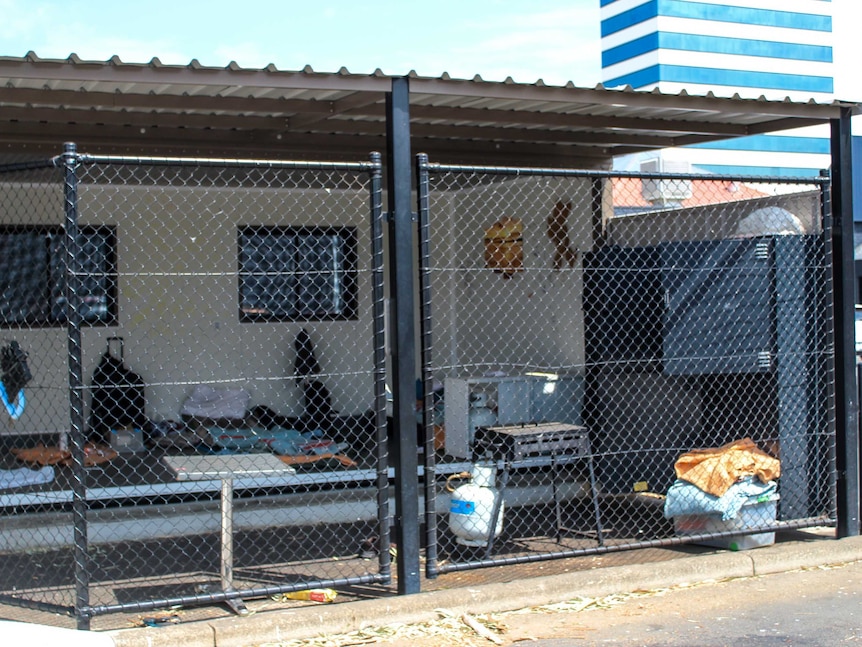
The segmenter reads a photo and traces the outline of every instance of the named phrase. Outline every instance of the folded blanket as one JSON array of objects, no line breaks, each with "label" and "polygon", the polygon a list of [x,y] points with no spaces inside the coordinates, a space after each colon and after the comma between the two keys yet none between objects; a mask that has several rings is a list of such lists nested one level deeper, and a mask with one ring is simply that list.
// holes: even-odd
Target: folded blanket
[{"label": "folded blanket", "polygon": [[210,419],[227,419],[242,420],[246,415],[250,398],[250,394],[242,388],[218,388],[202,384],[195,386],[182,405],[181,415]]},{"label": "folded blanket", "polygon": [[664,511],[665,517],[669,518],[686,515],[720,514],[723,521],[735,519],[744,505],[751,502],[757,502],[776,493],[778,485],[773,481],[763,483],[753,476],[745,478],[731,486],[722,497],[717,497],[704,491],[692,484],[679,479],[669,488],[665,501]]},{"label": "folded blanket", "polygon": [[25,467],[16,469],[4,470],[0,470],[0,489],[8,489],[52,482],[54,478],[54,467],[47,465],[35,470]]}]

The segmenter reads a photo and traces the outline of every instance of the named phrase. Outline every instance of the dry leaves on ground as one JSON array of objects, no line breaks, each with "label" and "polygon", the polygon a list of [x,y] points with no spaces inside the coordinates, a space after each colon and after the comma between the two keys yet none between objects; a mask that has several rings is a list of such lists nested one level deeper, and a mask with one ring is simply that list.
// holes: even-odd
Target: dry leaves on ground
[{"label": "dry leaves on ground", "polygon": [[638,598],[663,594],[671,589],[638,590],[637,591],[594,598],[581,598],[553,604],[529,607],[513,611],[476,616],[453,613],[445,609],[437,609],[438,618],[432,621],[412,624],[395,624],[367,628],[346,634],[328,635],[304,639],[296,639],[278,643],[268,643],[257,647],[350,647],[355,645],[403,642],[422,639],[432,642],[435,637],[441,639],[441,644],[475,645],[504,644],[507,627],[505,623],[506,617],[521,614],[575,613],[593,609],[608,608]]}]

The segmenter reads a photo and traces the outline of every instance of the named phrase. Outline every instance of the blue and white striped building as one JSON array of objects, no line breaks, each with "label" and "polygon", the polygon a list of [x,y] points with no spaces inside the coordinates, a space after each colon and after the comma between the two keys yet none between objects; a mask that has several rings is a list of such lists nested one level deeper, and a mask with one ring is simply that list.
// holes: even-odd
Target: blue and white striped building
[{"label": "blue and white striped building", "polygon": [[[656,88],[663,92],[729,96],[826,102],[834,99],[833,40],[833,8],[831,0],[601,0],[601,24],[603,83],[609,87],[628,85],[645,91]],[[665,158],[688,160],[698,171],[787,176],[812,176],[830,165],[828,128],[819,127],[692,146],[665,153]]]}]

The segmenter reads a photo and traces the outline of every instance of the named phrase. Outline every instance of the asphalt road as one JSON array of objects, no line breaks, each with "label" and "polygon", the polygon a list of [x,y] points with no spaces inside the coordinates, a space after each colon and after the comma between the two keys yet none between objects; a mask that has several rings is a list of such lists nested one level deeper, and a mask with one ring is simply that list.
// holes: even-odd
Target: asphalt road
[{"label": "asphalt road", "polygon": [[[862,645],[862,565],[862,561],[754,577],[740,578],[616,595],[594,599],[585,598],[547,607],[474,617],[490,628],[491,640],[472,630],[457,618],[446,617],[426,625],[402,629],[397,636],[349,635],[328,637],[327,647],[342,647],[371,643],[386,647],[489,647],[495,643],[503,647],[580,647],[601,646],[650,647],[824,647]],[[312,641],[287,643],[291,647],[318,647],[324,643]]]},{"label": "asphalt road", "polygon": [[684,587],[631,598],[610,608],[600,608],[574,613],[565,613],[513,620],[516,616],[507,617],[506,644],[532,638],[531,647],[567,647],[591,645],[718,647],[837,646],[862,644],[862,561],[841,566],[812,569]]}]

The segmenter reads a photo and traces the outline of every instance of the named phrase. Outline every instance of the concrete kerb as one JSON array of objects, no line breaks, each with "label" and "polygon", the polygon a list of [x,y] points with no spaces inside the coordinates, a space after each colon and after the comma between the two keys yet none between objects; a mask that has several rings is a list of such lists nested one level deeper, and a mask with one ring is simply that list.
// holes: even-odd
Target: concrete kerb
[{"label": "concrete kerb", "polygon": [[755,550],[748,552],[753,561],[755,575],[765,575],[833,564],[840,564],[862,560],[862,535],[838,540],[833,539],[789,542],[785,544],[777,544],[767,551]]},{"label": "concrete kerb", "polygon": [[269,612],[244,618],[227,618],[155,628],[124,629],[107,632],[116,647],[174,647],[179,644],[189,647],[243,647],[289,640],[347,633],[374,626],[431,621],[439,617],[435,609],[446,609],[453,613],[485,613],[507,611],[583,597],[597,597],[641,589],[664,588],[682,584],[791,571],[804,568],[862,560],[862,536],[838,540],[794,541],[743,552],[722,552],[681,558],[664,562],[621,566],[532,578],[528,590],[510,583],[496,583],[449,590],[441,590],[400,597],[392,597],[324,606],[320,605]]}]

